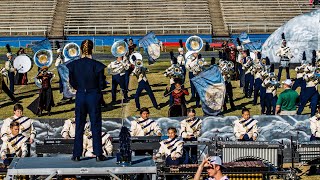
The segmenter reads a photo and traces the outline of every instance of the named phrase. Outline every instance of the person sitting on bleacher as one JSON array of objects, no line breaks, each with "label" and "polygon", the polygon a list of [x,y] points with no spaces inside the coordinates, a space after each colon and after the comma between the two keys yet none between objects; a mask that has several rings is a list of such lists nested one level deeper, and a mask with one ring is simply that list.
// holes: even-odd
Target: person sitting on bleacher
[{"label": "person sitting on bleacher", "polygon": [[19,133],[19,131],[20,123],[16,122],[11,122],[10,125],[10,130],[11,132],[3,137],[3,143],[1,147],[1,159],[4,160],[4,164],[7,165],[9,165],[12,160],[13,159],[9,160],[8,158],[19,157],[23,157],[27,156],[28,152],[27,147],[27,143],[26,145],[27,138]]},{"label": "person sitting on bleacher", "polygon": [[[95,157],[93,150],[93,144],[92,133],[90,129],[89,128],[85,129],[85,130],[83,142],[83,156],[86,157]],[[111,156],[112,154],[113,147],[112,142],[110,135],[111,134],[105,133],[107,132],[102,132],[102,145],[103,155],[106,156]]]},{"label": "person sitting on bleacher", "polygon": [[235,121],[234,122],[234,133],[238,141],[256,141],[258,134],[257,120],[254,119],[250,117],[250,112],[247,108],[243,108],[245,109],[242,109],[242,118],[238,119]]},{"label": "person sitting on bleacher", "polygon": [[148,108],[144,107],[140,109],[140,115],[141,117],[135,120],[131,121],[131,127],[130,131],[131,136],[161,136],[161,130],[156,121],[149,119],[150,112]]}]

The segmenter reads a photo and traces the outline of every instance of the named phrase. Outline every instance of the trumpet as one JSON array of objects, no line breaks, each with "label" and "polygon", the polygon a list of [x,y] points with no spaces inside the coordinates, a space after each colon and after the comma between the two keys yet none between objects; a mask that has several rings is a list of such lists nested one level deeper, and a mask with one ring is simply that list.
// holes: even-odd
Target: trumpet
[{"label": "trumpet", "polygon": [[141,60],[136,60],[135,62],[135,66],[141,68],[139,67],[143,67],[143,61]]}]

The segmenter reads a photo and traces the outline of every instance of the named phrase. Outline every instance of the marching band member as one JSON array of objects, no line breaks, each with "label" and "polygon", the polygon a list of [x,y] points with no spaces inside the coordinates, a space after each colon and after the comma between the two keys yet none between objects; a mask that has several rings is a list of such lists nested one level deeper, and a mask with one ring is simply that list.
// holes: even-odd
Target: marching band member
[{"label": "marching band member", "polygon": [[128,53],[128,57],[129,56],[134,52],[136,47],[137,47],[137,45],[133,43],[133,39],[131,37],[129,40],[128,47],[128,51],[129,49]]},{"label": "marching band member", "polygon": [[267,102],[265,101],[267,101],[266,96],[266,88],[263,84],[263,83],[269,75],[267,71],[263,71],[260,73],[261,77],[262,83],[260,87],[260,100],[261,114],[266,114],[266,106]]},{"label": "marching band member", "polygon": [[5,119],[1,128],[1,139],[4,140],[4,137],[9,134],[10,134],[10,126],[11,122],[18,122],[19,124],[19,133],[26,137],[29,142],[32,143],[33,143],[36,135],[36,131],[33,125],[33,120],[25,116],[23,116],[23,106],[20,104],[15,104],[14,107],[14,114],[13,116],[6,119]]},{"label": "marching band member", "polygon": [[170,107],[168,113],[168,117],[174,117],[187,116],[186,105],[185,95],[189,95],[189,93],[187,89],[183,88],[181,81],[178,78],[175,83],[175,88],[173,91],[169,92],[170,90],[167,86],[167,88],[164,94],[167,96],[171,94],[173,98],[173,103]]},{"label": "marching band member", "polygon": [[[26,85],[28,84],[28,80],[27,73],[18,73],[18,71],[15,75],[14,81],[15,83],[15,85]],[[21,47],[20,48],[17,52],[17,56],[24,54],[26,54],[25,51],[25,49]]]},{"label": "marching band member", "polygon": [[307,64],[302,64],[302,65],[295,68],[296,73],[297,71],[296,80],[295,79],[294,83],[292,87],[292,90],[296,90],[299,86],[300,87],[302,92],[306,87],[306,83],[303,77],[304,77],[305,73],[304,69],[306,68]]},{"label": "marching band member", "polygon": [[290,79],[289,68],[289,63],[290,59],[294,56],[292,56],[290,47],[287,47],[287,43],[284,36],[284,33],[282,33],[282,42],[281,46],[277,52],[276,51],[276,55],[280,57],[280,63],[278,75],[278,81],[280,81],[281,77],[282,69],[285,68],[286,70],[286,79]]},{"label": "marching band member", "polygon": [[26,139],[23,135],[19,134],[19,130],[20,124],[17,122],[15,121],[10,123],[10,133],[5,136],[4,135],[3,142],[1,148],[1,158],[5,163],[6,159],[7,159],[9,162],[13,160],[11,158],[10,160],[7,158],[20,157],[22,158],[27,156],[28,152],[27,144],[26,143]]},{"label": "marching band member", "polygon": [[51,80],[53,77],[53,73],[48,71],[48,67],[47,66],[43,66],[40,71],[36,78],[41,80],[41,86],[42,84],[39,94],[39,98],[38,115],[40,116],[42,115],[42,111],[45,110],[47,111],[49,116],[51,115],[51,107],[55,106],[54,105],[53,93],[52,91],[51,84]]},{"label": "marching band member", "polygon": [[267,115],[275,114],[277,98],[277,88],[281,87],[280,86],[280,83],[277,81],[275,76],[274,73],[270,73],[269,77],[267,77],[263,82],[261,86],[266,88],[265,100],[266,112]]},{"label": "marching band member", "polygon": [[4,81],[4,77],[6,73],[7,70],[5,68],[1,68],[0,66],[0,94],[2,91],[6,93],[13,102],[17,102],[18,101],[14,96],[12,92],[11,92],[7,86]]},{"label": "marching band member", "polygon": [[[170,52],[171,60],[171,66],[165,70],[164,75],[165,76],[170,78],[170,91],[173,91],[175,88],[175,81],[177,80],[181,80],[179,81],[184,82],[185,80],[185,76],[182,74],[184,73],[182,69],[182,67],[177,64],[177,58],[175,58],[172,51]],[[169,105],[172,106],[173,104],[173,98],[171,94],[170,93]]]},{"label": "marching band member", "polygon": [[248,109],[244,108],[242,111],[242,118],[238,119],[239,120],[234,121],[234,133],[238,141],[256,141],[258,136],[258,130],[257,123],[258,121],[250,117],[250,112]]},{"label": "marching band member", "polygon": [[[233,72],[233,66],[232,62],[229,62],[223,61],[223,64],[220,60],[219,64],[220,70],[224,79],[225,84],[226,88],[226,93],[225,97],[224,106],[223,104],[224,111],[227,111],[227,105],[226,107],[227,100],[229,100],[231,109],[234,110],[235,108],[233,97],[233,88],[231,82],[231,75]],[[232,67],[229,67],[230,66]]]},{"label": "marching band member", "polygon": [[65,120],[62,131],[61,132],[62,137],[65,139],[74,138],[75,136],[75,118],[71,118],[66,120]]},{"label": "marching band member", "polygon": [[151,119],[149,119],[150,113],[149,109],[145,107],[144,107],[140,109],[140,115],[141,117],[133,121],[131,121],[131,127],[130,132],[131,130],[131,136],[161,136],[161,129],[157,123],[157,122]]},{"label": "marching band member", "polygon": [[[256,56],[255,65],[254,63],[252,72],[254,76],[254,95],[253,104],[256,105],[258,100],[258,96],[262,85],[262,79],[261,74],[264,68],[265,63],[265,59],[264,59],[260,61],[261,57],[261,53],[259,52],[255,52]],[[260,100],[261,102],[261,99]]]},{"label": "marching band member", "polygon": [[6,54],[8,59],[5,63],[5,69],[6,69],[8,73],[8,77],[10,82],[9,88],[12,94],[14,94],[14,76],[17,70],[16,69],[15,67],[14,69],[13,62],[13,57],[11,53],[9,52]]},{"label": "marching band member", "polygon": [[237,60],[236,67],[237,65],[237,70],[239,77],[238,75],[240,82],[239,80],[240,84],[240,88],[242,88],[244,85],[244,72],[242,67],[243,63],[242,61],[243,57],[243,48],[242,46],[239,38],[237,38],[237,45],[238,43],[237,48],[238,54],[237,58],[236,62]]},{"label": "marching band member", "polygon": [[319,140],[320,140],[320,116],[319,112],[317,113],[312,117],[310,119],[310,124],[311,134],[312,132],[310,139],[310,141]]},{"label": "marching band member", "polygon": [[[202,120],[201,119],[196,117],[196,113],[195,109],[191,108],[188,108],[187,112],[188,114],[188,118],[181,121],[180,126],[181,124],[181,130],[180,134],[184,141],[197,141],[197,138],[200,137],[202,122]],[[191,159],[190,160],[188,163],[196,163],[197,161],[197,145],[187,145],[189,146],[184,146],[184,150],[185,148],[190,154]]]},{"label": "marching band member", "polygon": [[[136,61],[141,61],[141,65],[136,65],[133,71],[132,70],[132,74],[136,76],[138,80],[138,87],[136,91],[135,98],[136,107],[139,112],[140,108],[140,101],[139,99],[142,91],[145,90],[148,94],[151,100],[153,105],[156,109],[160,109],[160,107],[158,105],[153,92],[149,84],[148,80],[146,76],[146,72],[150,71],[145,67],[143,67],[142,57],[141,54],[137,53],[134,53],[132,57],[136,63]],[[137,58],[139,59],[136,59]]]},{"label": "marching band member", "polygon": [[189,140],[196,141],[197,139],[200,135],[202,123],[202,120],[196,117],[196,113],[195,109],[191,108],[188,108],[187,112],[188,114],[188,118],[181,121],[181,137],[187,140]]},{"label": "marching band member", "polygon": [[[136,119],[132,121],[131,122],[130,135],[133,136],[161,136],[161,129],[156,121],[149,119],[150,113],[148,108],[144,107],[140,109],[140,118]],[[150,155],[154,152],[151,150],[136,150],[135,153],[135,155],[144,155],[148,154]]]},{"label": "marching band member", "polygon": [[244,50],[242,54],[243,56],[242,63],[243,65],[244,75],[245,73],[244,77],[245,81],[244,82],[244,87],[245,97],[247,98],[251,98],[254,84],[254,77],[252,73],[252,68],[253,60],[251,59],[249,50],[245,51]]},{"label": "marching band member", "polygon": [[168,135],[169,138],[160,142],[160,147],[158,153],[154,156],[155,159],[160,158],[163,156],[167,157],[166,158],[166,165],[176,165],[180,164],[180,160],[183,154],[183,146],[184,142],[177,136],[177,129],[174,127],[169,127],[167,131]]},{"label": "marching band member", "polygon": [[[186,66],[185,68],[186,62],[184,54],[184,51],[183,46],[181,38],[179,41],[180,47],[178,49],[179,54],[177,58],[177,64],[181,67],[183,72],[183,76],[186,77]],[[184,85],[185,79],[185,77],[182,82]]]},{"label": "marching band member", "polygon": [[319,78],[314,71],[315,71],[313,67],[311,66],[307,66],[305,69],[306,73],[304,76],[304,78],[306,82],[306,87],[300,94],[300,104],[297,113],[298,115],[302,115],[301,114],[308,101],[310,101],[311,111],[311,116],[313,116],[315,115],[317,106],[319,93],[318,94],[317,86],[319,82]]},{"label": "marching band member", "polygon": [[191,91],[192,97],[191,95],[191,100],[194,99],[196,100],[196,107],[200,107],[200,98],[198,93],[191,79],[203,71],[204,69],[203,65],[205,65],[205,61],[202,65],[199,65],[198,61],[204,61],[204,59],[203,59],[201,54],[199,54],[196,52],[194,52],[190,60],[186,62],[186,67],[189,71],[189,77],[190,81]]},{"label": "marching band member", "polygon": [[[55,67],[58,68],[58,66],[59,66],[64,63],[64,61],[62,55],[62,49],[60,48],[56,50],[58,51],[57,52],[58,56],[55,62]],[[63,93],[63,85],[60,72],[58,70],[59,82],[59,89],[60,93]],[[63,95],[62,101],[63,100],[65,99]]]},{"label": "marching band member", "polygon": [[129,68],[129,64],[127,64],[123,61],[123,57],[117,57],[116,61],[111,62],[108,66],[109,73],[112,74],[112,103],[116,103],[116,96],[117,86],[119,85],[123,93],[124,102],[126,102],[128,101],[128,97],[125,85],[125,70]]},{"label": "marching band member", "polygon": [[[83,138],[83,156],[86,157],[96,157],[93,150],[93,144],[92,133],[89,127],[85,131]],[[111,139],[110,134],[106,133],[107,132],[102,132],[102,136],[101,134],[102,140],[102,145],[103,155],[106,156],[111,156],[112,154],[113,147]]]}]

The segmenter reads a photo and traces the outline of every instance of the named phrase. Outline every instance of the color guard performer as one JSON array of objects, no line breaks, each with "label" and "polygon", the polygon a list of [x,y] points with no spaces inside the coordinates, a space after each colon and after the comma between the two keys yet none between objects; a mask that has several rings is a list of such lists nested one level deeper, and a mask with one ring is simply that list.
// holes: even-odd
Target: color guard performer
[{"label": "color guard performer", "polygon": [[25,116],[23,116],[23,107],[21,104],[18,104],[14,105],[14,114],[13,116],[6,119],[5,119],[1,128],[1,139],[4,140],[5,136],[6,136],[11,133],[10,126],[11,123],[14,122],[18,122],[19,124],[19,133],[23,135],[27,140],[29,143],[33,143],[36,135],[36,131],[33,125],[33,120]]},{"label": "color guard performer", "polygon": [[168,111],[168,117],[176,117],[185,116],[187,115],[186,106],[186,100],[185,96],[190,94],[189,93],[188,90],[183,87],[181,82],[178,78],[175,83],[175,89],[170,92],[169,93],[170,89],[169,90],[168,86],[164,94],[164,96],[172,95],[173,99],[173,103],[170,107]]},{"label": "color guard performer", "polygon": [[169,127],[167,131],[168,132],[168,136],[169,138],[160,142],[160,146],[161,145],[158,152],[154,157],[155,159],[164,157],[165,155],[166,160],[166,164],[167,166],[172,165],[179,165],[181,161],[180,160],[183,154],[183,146],[184,142],[177,136],[177,129],[174,127]]},{"label": "color guard performer", "polygon": [[[188,114],[188,118],[181,121],[180,126],[181,124],[181,130],[180,134],[184,141],[197,141],[198,137],[200,137],[201,129],[202,125],[202,121],[200,118],[196,117],[196,113],[195,109],[192,108],[188,108],[187,112]],[[189,146],[184,146],[184,150],[185,148],[189,154],[191,158],[187,163],[192,163],[192,164],[197,162],[197,145],[187,145]]]},{"label": "color guard performer", "polygon": [[234,121],[234,133],[238,141],[256,141],[258,136],[258,130],[257,123],[258,121],[250,117],[250,112],[248,109],[244,108],[242,111],[242,118],[238,119],[239,120]]},{"label": "color guard performer", "polygon": [[140,109],[140,115],[141,117],[135,120],[131,121],[131,127],[130,132],[131,130],[131,136],[161,136],[161,129],[157,123],[157,122],[151,119],[149,119],[150,113],[149,109],[145,107],[144,107]]},{"label": "color guard performer", "polygon": [[38,113],[36,113],[40,116],[42,115],[42,111],[44,110],[48,112],[48,116],[52,115],[51,114],[51,107],[55,106],[54,105],[53,92],[52,93],[51,83],[51,79],[52,79],[54,74],[53,73],[48,71],[48,67],[47,66],[43,66],[39,72],[36,78],[41,80],[41,88],[39,92],[39,103],[37,109],[38,109]]},{"label": "color guard performer", "polygon": [[6,158],[7,160],[9,165],[11,163],[12,159],[9,160],[8,158],[18,157],[22,158],[27,156],[28,152],[26,141],[27,140],[23,135],[19,134],[20,125],[19,123],[14,121],[15,122],[11,122],[9,126],[10,128],[10,133],[4,136],[3,138],[3,142],[2,144],[0,154],[1,152],[1,159],[4,160],[4,164],[8,164],[6,162]]},{"label": "color guard performer", "polygon": [[140,101],[139,99],[142,91],[145,90],[148,94],[151,100],[153,105],[156,109],[160,109],[160,107],[158,105],[153,92],[149,84],[148,80],[146,76],[146,72],[150,71],[145,67],[143,65],[142,57],[140,53],[134,53],[131,58],[134,59],[135,65],[135,67],[133,71],[132,70],[132,75],[134,75],[137,77],[138,81],[138,87],[135,96],[135,100],[137,111],[140,111]]},{"label": "color guard performer", "polygon": [[310,124],[311,134],[310,141],[318,140],[319,142],[320,138],[320,116],[319,111],[317,114],[310,118]]},{"label": "color guard performer", "polygon": [[117,57],[116,61],[111,62],[108,66],[109,75],[110,73],[112,76],[112,103],[116,103],[116,96],[117,86],[119,85],[123,93],[124,102],[126,102],[128,101],[128,97],[125,85],[125,70],[128,70],[130,65],[123,61],[123,57]]}]

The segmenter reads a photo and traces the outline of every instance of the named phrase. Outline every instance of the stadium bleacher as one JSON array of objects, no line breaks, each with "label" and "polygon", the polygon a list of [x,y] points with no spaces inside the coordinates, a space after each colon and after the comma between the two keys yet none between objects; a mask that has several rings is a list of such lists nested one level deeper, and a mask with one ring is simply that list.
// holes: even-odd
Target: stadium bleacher
[{"label": "stadium bleacher", "polygon": [[5,36],[26,35],[45,35],[50,29],[52,25],[52,21],[54,14],[57,0],[1,0],[0,3],[1,10],[0,13],[0,33]]},{"label": "stadium bleacher", "polygon": [[207,0],[162,0],[158,1],[148,0],[134,0],[136,1],[126,0],[121,1],[113,0],[70,0],[65,25],[65,34],[115,34],[144,34],[151,30],[158,34],[191,34],[196,33],[211,34],[211,22]]},{"label": "stadium bleacher", "polygon": [[229,0],[220,0],[222,15],[223,13],[223,19],[225,24],[228,28],[230,33],[237,33],[242,31],[246,31],[250,33],[271,33],[279,27],[285,22],[296,16],[310,11],[312,8],[308,3],[308,1],[302,0],[239,0],[235,1]]}]

